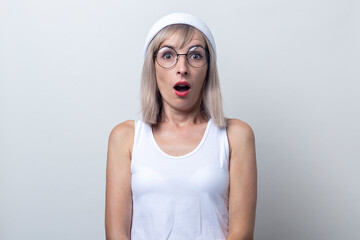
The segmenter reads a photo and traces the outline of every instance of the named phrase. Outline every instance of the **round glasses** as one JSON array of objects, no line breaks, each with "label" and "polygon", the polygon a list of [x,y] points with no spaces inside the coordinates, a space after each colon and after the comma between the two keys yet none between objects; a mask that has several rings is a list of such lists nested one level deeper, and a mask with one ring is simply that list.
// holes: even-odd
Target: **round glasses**
[{"label": "round glasses", "polygon": [[158,50],[157,52],[154,56],[157,62],[161,67],[166,68],[171,68],[177,64],[178,59],[180,55],[182,55],[186,56],[187,63],[191,66],[195,68],[199,68],[205,66],[208,62],[208,53],[203,47],[199,46],[195,46],[191,47],[187,53],[188,54],[178,54],[173,47],[165,46]]}]

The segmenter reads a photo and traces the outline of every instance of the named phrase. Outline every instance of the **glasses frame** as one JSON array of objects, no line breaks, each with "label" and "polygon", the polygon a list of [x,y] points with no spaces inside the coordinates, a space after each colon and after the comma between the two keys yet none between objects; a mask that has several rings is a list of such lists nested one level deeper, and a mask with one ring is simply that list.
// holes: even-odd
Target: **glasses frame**
[{"label": "glasses frame", "polygon": [[[178,62],[179,56],[182,55],[186,56],[186,61],[191,67],[196,68],[201,68],[208,64],[210,59],[209,58],[210,55],[208,50],[199,45],[195,45],[195,46],[190,47],[187,53],[185,54],[178,54],[176,50],[173,47],[169,46],[164,46],[157,50],[154,54],[154,59],[158,64],[161,67],[167,69],[173,68]],[[157,55],[159,51],[165,47],[168,48],[173,49],[176,54],[176,59],[175,63],[171,66],[169,67],[165,67],[160,64],[157,59]],[[188,57],[188,55],[191,49],[195,47],[199,47],[205,50],[206,60],[206,61],[203,66],[197,67],[196,67],[190,64]]]}]

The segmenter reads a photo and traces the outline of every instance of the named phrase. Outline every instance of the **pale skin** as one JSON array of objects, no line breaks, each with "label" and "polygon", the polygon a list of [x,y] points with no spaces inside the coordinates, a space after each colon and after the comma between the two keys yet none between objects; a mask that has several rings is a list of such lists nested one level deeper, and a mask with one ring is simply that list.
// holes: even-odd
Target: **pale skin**
[{"label": "pale skin", "polygon": [[[200,109],[201,97],[201,89],[206,78],[207,65],[201,68],[194,68],[188,65],[184,56],[180,56],[178,63],[171,69],[163,69],[155,63],[157,82],[162,98],[163,107],[161,121],[153,127],[153,134],[158,145],[165,153],[175,156],[180,156],[191,152],[200,142],[206,128],[207,120],[201,113]],[[252,128],[246,123],[237,119],[228,119],[227,133],[229,142],[230,157],[229,162],[230,187],[229,196],[229,233],[226,240],[253,240],[257,195],[257,172],[254,134]],[[126,240],[130,239],[132,211],[131,176],[130,167],[134,134],[134,120],[129,120],[115,126],[109,135],[107,162],[106,183],[106,196],[105,217],[106,239],[111,240]],[[163,42],[160,47],[165,45],[173,46],[178,53],[186,53],[189,48],[195,45],[205,46],[205,42],[200,32],[196,31],[190,42],[181,48],[176,47],[178,35],[176,32]],[[179,97],[174,94],[173,85],[180,80],[185,80],[191,84],[191,91],[184,97]]]}]

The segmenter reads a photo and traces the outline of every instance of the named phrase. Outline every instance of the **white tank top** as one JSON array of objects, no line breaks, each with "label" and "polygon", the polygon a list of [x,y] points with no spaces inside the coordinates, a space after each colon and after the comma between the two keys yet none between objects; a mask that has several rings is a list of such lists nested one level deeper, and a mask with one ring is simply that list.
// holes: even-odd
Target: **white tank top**
[{"label": "white tank top", "polygon": [[138,120],[135,125],[135,132],[131,163],[131,183],[133,202],[133,211],[131,233],[131,240],[225,240],[228,235],[228,228],[229,160],[229,149],[226,128],[219,128],[209,119],[205,132],[199,145],[191,152],[182,156],[171,156],[162,151],[156,142],[150,125]]}]

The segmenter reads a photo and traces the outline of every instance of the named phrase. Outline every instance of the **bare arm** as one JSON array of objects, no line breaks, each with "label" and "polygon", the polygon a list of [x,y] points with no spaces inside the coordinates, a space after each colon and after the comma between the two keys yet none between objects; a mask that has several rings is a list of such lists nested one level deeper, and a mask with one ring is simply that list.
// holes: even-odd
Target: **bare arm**
[{"label": "bare arm", "polygon": [[133,142],[134,130],[134,122],[130,120],[117,125],[112,131],[109,136],[106,173],[106,189],[105,222],[106,240],[129,240],[131,227],[132,213],[131,177],[130,165],[131,157],[131,151]]},{"label": "bare arm", "polygon": [[255,215],[256,213],[257,189],[257,172],[255,148],[255,140],[253,131],[249,125],[237,119],[229,119],[228,134],[230,149],[230,181],[229,204],[229,235],[227,240],[254,240]]}]

